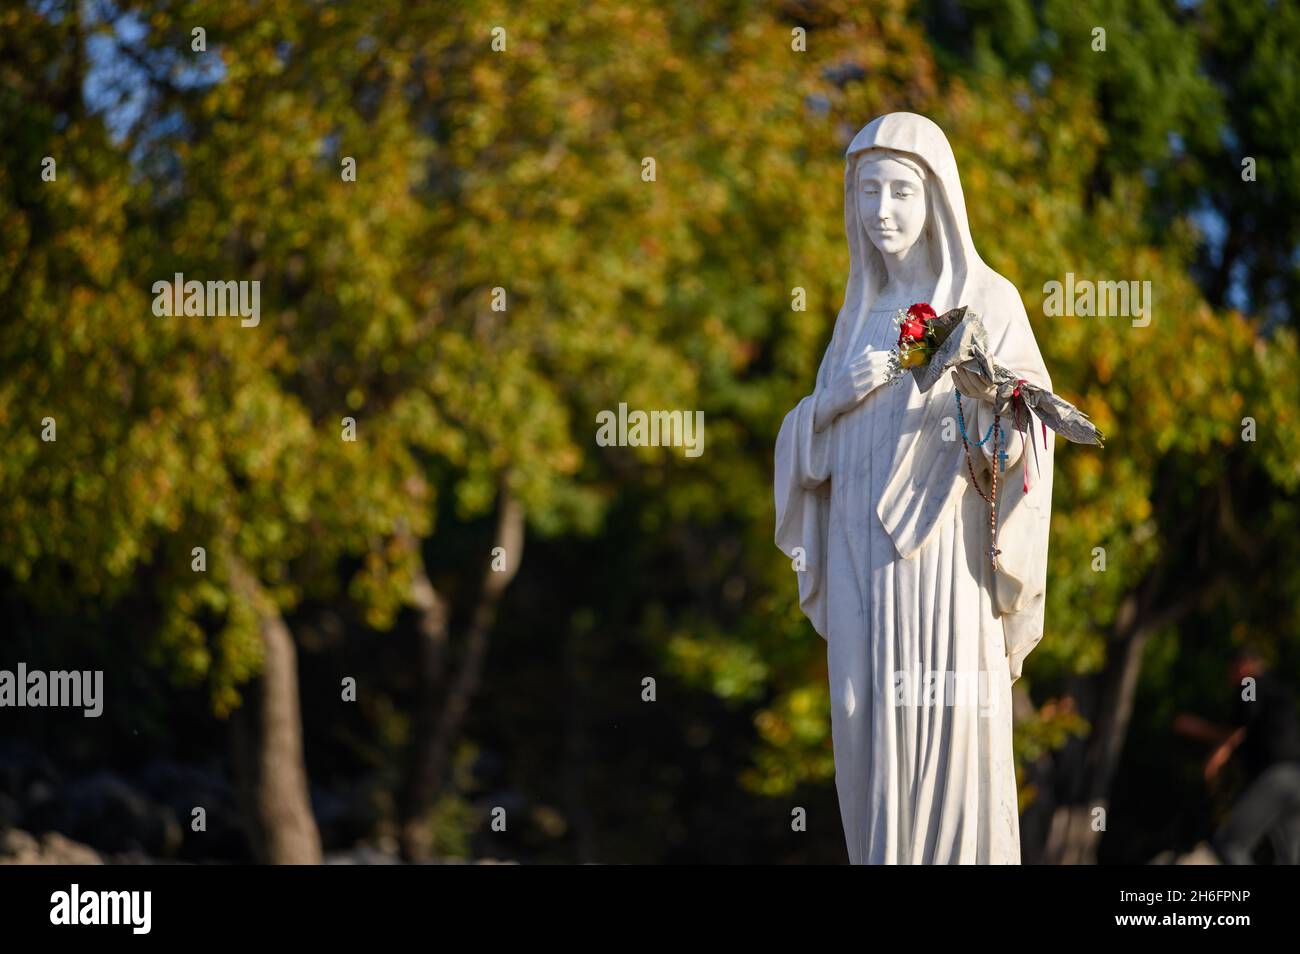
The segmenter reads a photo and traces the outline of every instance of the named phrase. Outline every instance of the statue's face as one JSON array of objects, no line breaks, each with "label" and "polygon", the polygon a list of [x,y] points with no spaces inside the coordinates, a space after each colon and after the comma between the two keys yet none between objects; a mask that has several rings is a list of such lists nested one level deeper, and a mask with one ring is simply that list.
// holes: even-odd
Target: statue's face
[{"label": "statue's face", "polygon": [[925,226],[927,213],[924,183],[913,169],[893,158],[883,157],[864,161],[859,164],[857,182],[859,215],[863,226],[873,244],[883,253],[897,255],[910,249],[920,236]]}]

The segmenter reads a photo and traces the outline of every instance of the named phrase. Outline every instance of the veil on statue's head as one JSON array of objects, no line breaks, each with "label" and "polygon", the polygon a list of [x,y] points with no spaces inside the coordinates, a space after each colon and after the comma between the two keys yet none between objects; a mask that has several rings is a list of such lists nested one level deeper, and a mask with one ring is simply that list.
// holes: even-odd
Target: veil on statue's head
[{"label": "veil on statue's head", "polygon": [[865,232],[859,213],[856,181],[860,164],[873,150],[899,154],[898,158],[920,167],[924,174],[929,238],[919,239],[928,243],[938,278],[929,302],[938,314],[965,303],[965,295],[972,279],[987,267],[977,253],[972,240],[954,153],[941,128],[928,118],[910,112],[895,112],[878,117],[857,133],[846,152],[844,213],[846,233],[850,252],[850,271],[844,300],[822,368],[823,373],[841,359],[887,280],[883,257]]}]

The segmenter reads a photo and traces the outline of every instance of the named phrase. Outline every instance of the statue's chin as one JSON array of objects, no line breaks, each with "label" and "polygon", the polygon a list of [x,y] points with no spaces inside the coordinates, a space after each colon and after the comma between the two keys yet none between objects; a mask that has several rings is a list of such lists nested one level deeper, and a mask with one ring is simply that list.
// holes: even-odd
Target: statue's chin
[{"label": "statue's chin", "polygon": [[906,237],[900,233],[874,233],[870,235],[873,245],[884,254],[895,256],[900,255],[909,250],[915,242],[915,237]]}]

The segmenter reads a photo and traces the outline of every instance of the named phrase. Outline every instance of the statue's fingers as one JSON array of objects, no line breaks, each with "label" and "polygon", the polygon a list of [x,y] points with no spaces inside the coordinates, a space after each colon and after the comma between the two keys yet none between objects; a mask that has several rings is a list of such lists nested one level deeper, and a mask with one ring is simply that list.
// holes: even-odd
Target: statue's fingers
[{"label": "statue's fingers", "polygon": [[971,397],[982,397],[988,395],[992,389],[990,385],[977,375],[972,374],[962,368],[958,367],[953,369],[954,382],[961,393]]}]

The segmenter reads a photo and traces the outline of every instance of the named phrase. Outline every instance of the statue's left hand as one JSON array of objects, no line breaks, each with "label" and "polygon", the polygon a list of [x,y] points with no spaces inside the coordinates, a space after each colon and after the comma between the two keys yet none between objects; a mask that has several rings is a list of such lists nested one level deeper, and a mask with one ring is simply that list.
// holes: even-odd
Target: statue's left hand
[{"label": "statue's left hand", "polygon": [[986,383],[981,375],[965,370],[963,366],[959,365],[952,369],[954,383],[962,395],[982,402],[991,405],[995,403],[997,391],[994,385]]}]

